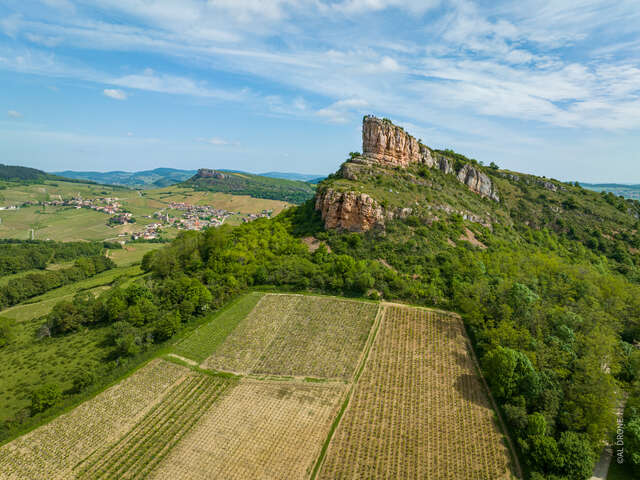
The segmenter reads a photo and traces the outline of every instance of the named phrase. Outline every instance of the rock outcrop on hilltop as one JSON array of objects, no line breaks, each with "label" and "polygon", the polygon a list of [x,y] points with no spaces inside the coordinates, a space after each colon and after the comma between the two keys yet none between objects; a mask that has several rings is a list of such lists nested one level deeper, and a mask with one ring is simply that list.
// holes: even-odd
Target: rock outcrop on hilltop
[{"label": "rock outcrop on hilltop", "polygon": [[227,177],[222,173],[212,169],[200,168],[197,173],[197,176],[201,178],[210,178],[223,179]]},{"label": "rock outcrop on hilltop", "polygon": [[[363,120],[362,135],[363,143],[361,156],[353,158],[342,166],[338,176],[354,182],[367,177],[367,170],[378,167],[387,168],[407,168],[412,165],[421,165],[439,170],[446,174],[452,174],[476,194],[498,202],[500,199],[496,188],[488,175],[472,163],[467,163],[456,169],[456,161],[424,145],[399,127],[387,120],[365,115]],[[340,192],[330,188],[321,189],[316,197],[316,210],[320,211],[326,228],[354,231],[366,231],[376,225],[383,226],[386,220],[400,216],[406,216],[410,208],[403,208],[392,211],[385,210],[376,200],[367,194],[353,191]]]},{"label": "rock outcrop on hilltop", "polygon": [[412,163],[417,163],[421,162],[421,153],[419,143],[415,138],[408,134],[400,127],[394,125],[390,122],[370,116],[365,116],[363,123],[362,135],[363,143],[363,155],[367,158],[371,159],[378,163],[385,165],[405,167]]}]

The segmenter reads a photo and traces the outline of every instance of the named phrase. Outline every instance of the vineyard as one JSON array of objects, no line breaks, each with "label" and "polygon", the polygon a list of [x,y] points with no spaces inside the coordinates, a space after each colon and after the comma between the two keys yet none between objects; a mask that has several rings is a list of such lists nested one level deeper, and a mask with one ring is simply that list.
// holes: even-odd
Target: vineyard
[{"label": "vineyard", "polygon": [[150,363],[122,382],[79,406],[70,412],[0,448],[0,479],[64,479],[73,478],[73,468],[98,448],[115,441],[129,430],[175,383],[180,381],[190,370],[164,361],[157,360]]},{"label": "vineyard", "polygon": [[235,387],[212,408],[162,463],[150,478],[157,479],[242,479],[273,478],[302,479],[307,478],[330,427],[345,388],[344,384],[306,384],[302,382],[270,382],[245,380]]},{"label": "vineyard", "polygon": [[[509,455],[475,365],[462,322],[457,315],[417,308],[302,295],[254,294],[242,298],[178,344],[174,354],[154,360],[129,377],[66,414],[0,448],[0,479],[171,479],[246,478],[329,479],[366,478],[505,480],[513,478]],[[243,379],[201,370],[193,360],[177,364],[174,356],[188,355],[199,360],[212,353],[203,365],[209,368],[244,373]]]},{"label": "vineyard", "polygon": [[245,373],[316,377],[320,378],[350,380],[370,331],[378,309],[376,304],[322,297],[283,295],[266,295],[221,346],[214,355],[205,361],[204,365],[214,369]]},{"label": "vineyard", "polygon": [[77,466],[78,477],[88,479],[124,479],[145,478],[162,460],[199,419],[202,413],[206,412],[217,398],[229,385],[228,381],[201,375],[190,375],[177,385],[125,435],[119,440],[103,449],[99,449]]},{"label": "vineyard", "polygon": [[360,478],[499,479],[511,478],[509,454],[495,421],[486,393],[476,373],[461,321],[458,317],[420,309],[387,306],[365,368],[354,390],[353,395],[330,444],[318,477],[322,479]]}]

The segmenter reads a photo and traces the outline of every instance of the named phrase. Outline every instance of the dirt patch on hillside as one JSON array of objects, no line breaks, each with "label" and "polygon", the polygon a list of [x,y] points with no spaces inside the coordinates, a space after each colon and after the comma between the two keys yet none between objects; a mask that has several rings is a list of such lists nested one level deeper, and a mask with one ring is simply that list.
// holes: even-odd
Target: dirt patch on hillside
[{"label": "dirt patch on hillside", "polygon": [[465,227],[465,229],[464,233],[460,236],[459,240],[463,240],[468,242],[475,246],[485,250],[488,247],[476,238],[474,233],[468,228]]},{"label": "dirt patch on hillside", "polygon": [[309,251],[313,252],[318,249],[321,245],[325,245],[327,249],[328,252],[332,252],[330,247],[325,241],[321,241],[314,237],[310,236],[309,237],[305,237],[301,239],[307,246],[309,249]]},{"label": "dirt patch on hillside", "polygon": [[376,260],[378,261],[378,262],[387,268],[395,272],[397,272],[397,270],[385,260],[381,258],[380,258]]}]

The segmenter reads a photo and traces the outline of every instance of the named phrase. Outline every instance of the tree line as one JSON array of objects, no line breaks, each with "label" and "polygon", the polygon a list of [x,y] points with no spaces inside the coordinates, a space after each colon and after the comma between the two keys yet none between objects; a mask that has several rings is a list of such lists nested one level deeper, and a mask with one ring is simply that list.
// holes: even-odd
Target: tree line
[{"label": "tree line", "polygon": [[96,242],[62,242],[29,240],[25,241],[9,239],[0,240],[0,276],[12,274],[34,269],[45,269],[49,263],[63,262],[73,260],[78,258],[99,255],[103,249],[102,243]]},{"label": "tree line", "polygon": [[57,270],[53,270],[27,274],[21,277],[14,279],[10,282],[0,287],[0,310],[17,304],[25,300],[62,286],[82,280],[107,270],[115,267],[115,263],[110,259],[101,255],[97,255],[91,257],[79,258],[72,267]]}]

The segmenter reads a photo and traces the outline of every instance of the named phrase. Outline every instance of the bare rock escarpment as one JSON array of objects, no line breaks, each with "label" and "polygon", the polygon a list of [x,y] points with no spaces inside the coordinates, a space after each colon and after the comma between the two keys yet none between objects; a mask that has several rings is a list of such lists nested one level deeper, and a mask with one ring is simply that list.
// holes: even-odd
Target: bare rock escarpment
[{"label": "bare rock escarpment", "polygon": [[405,132],[403,128],[393,125],[390,121],[366,115],[363,120],[362,134],[363,142],[363,157],[371,163],[377,163],[383,166],[401,167],[405,168],[411,164],[422,164],[432,168],[436,168],[447,174],[456,174],[459,181],[466,184],[473,192],[499,202],[499,197],[490,177],[471,164],[465,164],[460,171],[456,172],[452,160],[445,156],[435,152],[419,142],[412,136]]},{"label": "bare rock escarpment", "polygon": [[331,189],[327,189],[317,195],[316,200],[315,208],[319,211],[327,229],[337,229],[358,232],[370,230],[374,225],[384,225],[384,212],[382,208],[373,198],[366,194],[353,192],[338,192]]},{"label": "bare rock escarpment", "polygon": [[499,197],[490,178],[485,173],[480,171],[471,165],[466,163],[457,174],[457,177],[459,181],[467,185],[469,189],[482,196],[490,198],[495,201],[499,201]]},{"label": "bare rock escarpment", "polygon": [[211,169],[202,168],[197,171],[197,176],[201,178],[210,178],[223,179],[227,177],[222,173],[212,169]]},{"label": "bare rock escarpment", "polygon": [[363,141],[363,155],[383,165],[399,166],[405,167],[412,163],[417,163],[421,162],[421,153],[419,143],[415,138],[408,134],[400,127],[394,125],[390,122],[370,116],[366,116],[363,121],[362,137]]}]

